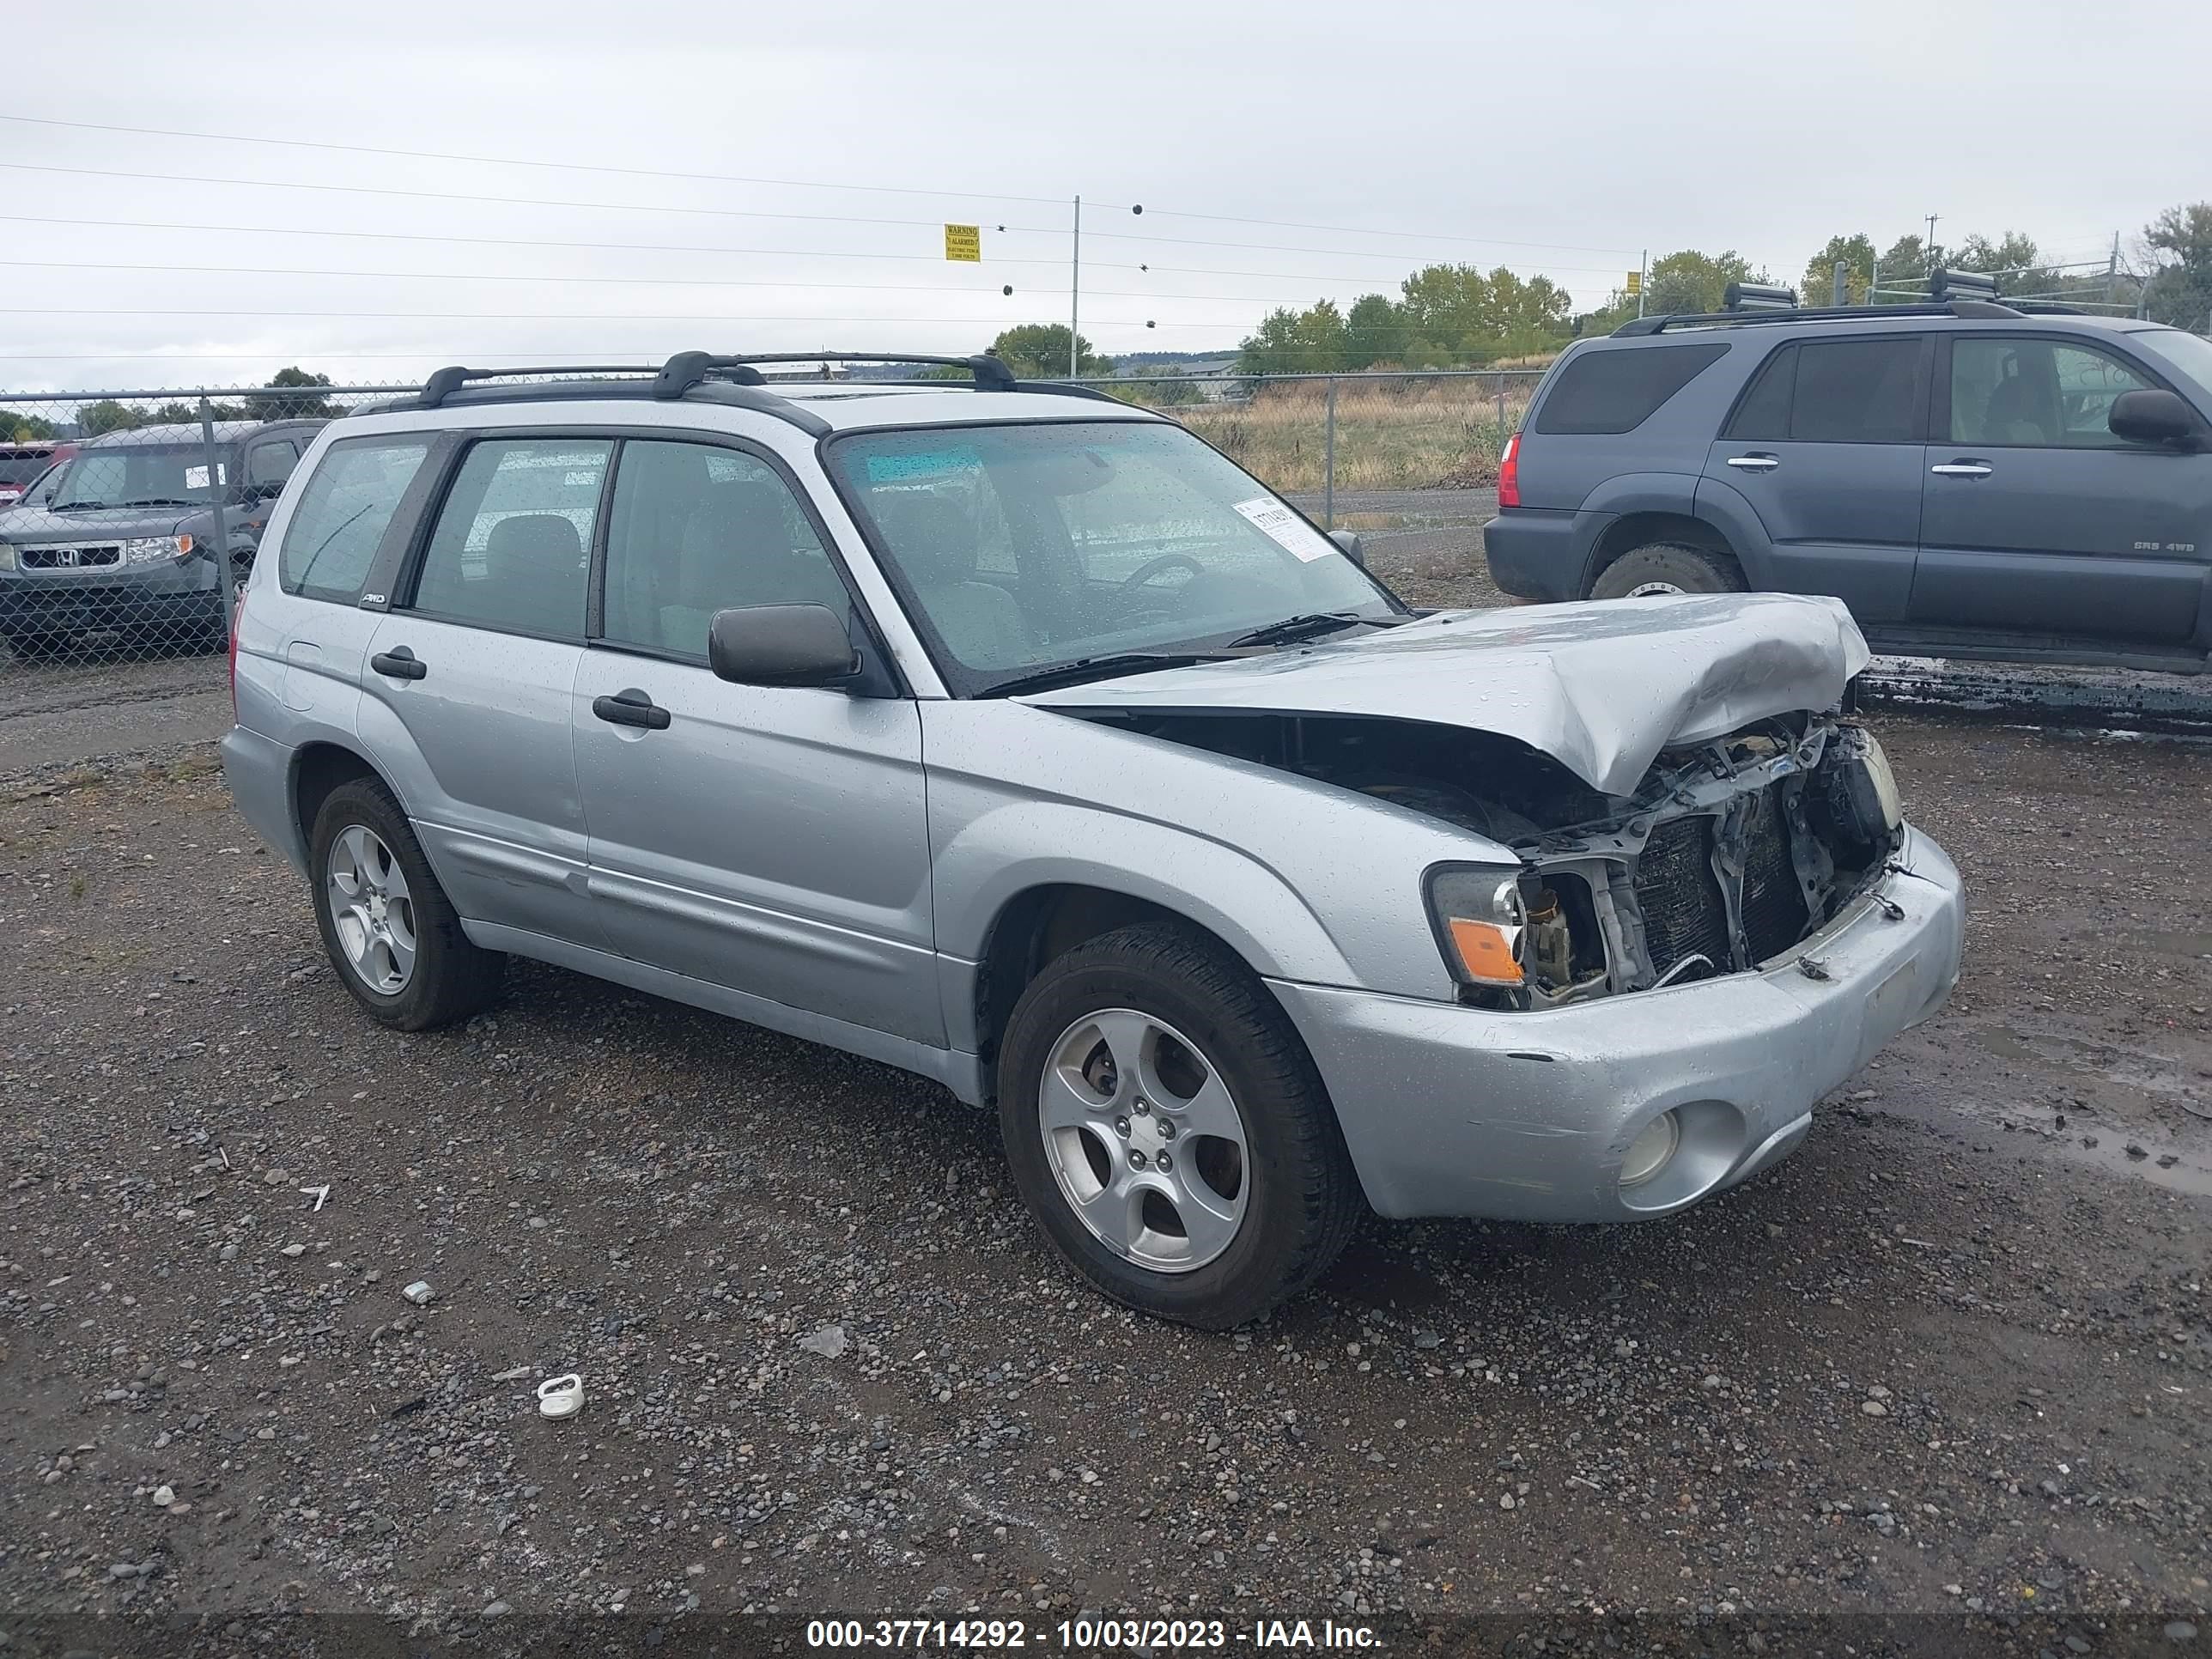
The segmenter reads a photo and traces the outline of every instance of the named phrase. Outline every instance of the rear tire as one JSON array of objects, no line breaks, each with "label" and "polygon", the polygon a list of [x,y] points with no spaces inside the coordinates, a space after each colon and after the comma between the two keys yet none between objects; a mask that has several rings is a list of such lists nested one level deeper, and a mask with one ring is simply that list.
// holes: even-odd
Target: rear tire
[{"label": "rear tire", "polygon": [[1086,943],[1049,963],[1024,990],[1008,1022],[999,1073],[999,1108],[1010,1167],[1024,1199],[1060,1255],[1105,1295],[1151,1315],[1207,1329],[1225,1330],[1257,1318],[1313,1283],[1340,1255],[1364,1202],[1324,1086],[1294,1028],[1247,968],[1213,942],[1170,925],[1130,926]]},{"label": "rear tire", "polygon": [[380,781],[357,778],[333,788],[319,811],[311,840],[310,878],[318,926],[338,979],[372,1018],[393,1029],[416,1032],[475,1015],[495,1000],[503,975],[504,956],[479,948],[467,939],[456,912],[434,877],[404,812]]},{"label": "rear tire", "polygon": [[1651,543],[1632,549],[1604,568],[1591,586],[1590,598],[1605,599],[1683,593],[1714,593],[1743,592],[1747,586],[1735,561],[1726,554],[1680,544]]}]

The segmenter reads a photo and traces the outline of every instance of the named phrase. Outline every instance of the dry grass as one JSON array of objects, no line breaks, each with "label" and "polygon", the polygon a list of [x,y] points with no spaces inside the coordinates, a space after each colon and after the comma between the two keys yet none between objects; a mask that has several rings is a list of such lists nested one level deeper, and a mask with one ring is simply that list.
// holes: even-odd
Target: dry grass
[{"label": "dry grass", "polygon": [[[1339,382],[1336,400],[1335,487],[1339,491],[1423,488],[1491,483],[1503,441],[1522,418],[1535,376],[1508,380],[1501,407],[1495,381],[1458,380]],[[1265,386],[1246,404],[1187,404],[1167,410],[1279,491],[1315,491],[1323,488],[1327,448],[1325,386],[1310,381]]]}]

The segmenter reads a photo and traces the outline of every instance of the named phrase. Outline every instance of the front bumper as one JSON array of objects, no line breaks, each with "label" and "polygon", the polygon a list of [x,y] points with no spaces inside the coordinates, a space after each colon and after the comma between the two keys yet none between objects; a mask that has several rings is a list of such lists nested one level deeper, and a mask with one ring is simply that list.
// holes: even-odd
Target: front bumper
[{"label": "front bumper", "polygon": [[220,572],[211,561],[197,556],[152,565],[105,567],[64,572],[21,571],[0,574],[0,625],[13,634],[31,635],[218,625],[225,621]]},{"label": "front bumper", "polygon": [[[1547,1011],[1498,1014],[1448,1003],[1270,981],[1322,1073],[1368,1200],[1385,1217],[1462,1216],[1544,1221],[1626,1221],[1668,1213],[1735,1184],[1791,1152],[1809,1127],[1814,1103],[1858,1072],[1887,1040],[1937,1011],[1957,981],[1963,941],[1964,900],[1957,869],[1935,842],[1909,828],[1891,872],[1822,931],[1759,970]],[[1682,1146],[1661,1176],[1629,1190],[1619,1185],[1625,1152],[1668,1109],[1678,1110]],[[1801,967],[1808,958],[1826,975],[1816,980]]]}]

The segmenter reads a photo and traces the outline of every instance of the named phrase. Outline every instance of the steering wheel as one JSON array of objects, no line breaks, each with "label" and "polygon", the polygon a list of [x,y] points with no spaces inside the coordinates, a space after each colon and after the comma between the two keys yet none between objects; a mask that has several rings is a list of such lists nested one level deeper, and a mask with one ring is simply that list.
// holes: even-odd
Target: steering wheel
[{"label": "steering wheel", "polygon": [[1203,568],[1190,556],[1181,553],[1169,553],[1150,560],[1124,580],[1121,586],[1123,594],[1129,594],[1165,570],[1179,566],[1187,569],[1194,576],[1204,575]]}]

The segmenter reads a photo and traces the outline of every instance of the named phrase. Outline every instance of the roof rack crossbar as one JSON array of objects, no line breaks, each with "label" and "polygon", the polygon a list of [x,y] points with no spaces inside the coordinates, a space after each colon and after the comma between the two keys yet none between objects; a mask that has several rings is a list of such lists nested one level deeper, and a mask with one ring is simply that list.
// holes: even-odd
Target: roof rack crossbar
[{"label": "roof rack crossbar", "polygon": [[414,406],[435,409],[465,385],[539,374],[579,376],[598,374],[651,374],[656,371],[650,364],[618,364],[615,365],[557,365],[478,369],[451,365],[434,371],[425,381]]},{"label": "roof rack crossbar", "polygon": [[1826,320],[1882,321],[1899,318],[1933,317],[1991,318],[2019,317],[2027,313],[2003,302],[1964,298],[1950,301],[1875,306],[1784,308],[1765,311],[1674,313],[1629,319],[1613,331],[1617,336],[1655,335],[1676,327],[1743,326]]},{"label": "roof rack crossbar", "polygon": [[661,370],[656,396],[675,398],[711,374],[720,373],[746,384],[765,384],[756,366],[765,364],[854,362],[906,364],[969,369],[979,391],[1014,391],[1018,385],[1011,368],[1001,359],[987,355],[963,356],[818,351],[728,355],[688,352],[672,356]]}]

